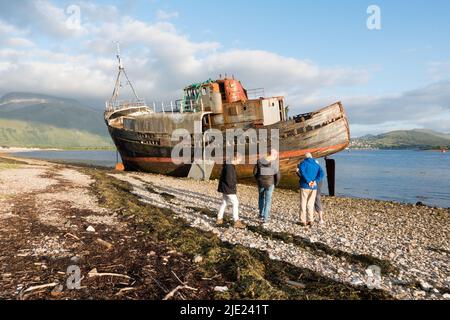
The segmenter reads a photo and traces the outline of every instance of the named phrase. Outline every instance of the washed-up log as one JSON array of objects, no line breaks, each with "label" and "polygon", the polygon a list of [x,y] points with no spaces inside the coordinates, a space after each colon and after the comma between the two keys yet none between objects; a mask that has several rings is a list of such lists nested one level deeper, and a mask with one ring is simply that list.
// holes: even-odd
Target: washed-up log
[{"label": "washed-up log", "polygon": [[116,277],[120,277],[128,279],[132,279],[129,276],[121,274],[113,273],[98,273],[97,269],[95,268],[88,273],[88,277],[98,277],[107,276]]},{"label": "washed-up log", "polygon": [[52,283],[42,285],[34,286],[33,286],[25,290],[24,293],[30,292],[33,291],[50,287],[54,287],[58,285],[58,283],[54,282]]},{"label": "washed-up log", "polygon": [[181,286],[178,286],[167,294],[163,299],[164,300],[168,300],[172,298],[175,294],[177,292],[180,290],[186,289],[194,291],[195,291],[199,290],[186,285],[184,286],[179,285]]}]

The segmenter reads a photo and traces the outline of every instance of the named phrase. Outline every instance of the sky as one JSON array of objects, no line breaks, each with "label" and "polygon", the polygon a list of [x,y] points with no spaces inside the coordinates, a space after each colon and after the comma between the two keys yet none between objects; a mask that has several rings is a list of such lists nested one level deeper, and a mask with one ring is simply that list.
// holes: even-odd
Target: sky
[{"label": "sky", "polygon": [[450,133],[450,0],[389,0],[293,1],[283,0],[212,1],[200,0],[112,0],[90,1],[24,0],[16,1],[0,0],[0,94],[15,91],[33,92],[74,98],[100,109],[111,95],[117,70],[115,42],[120,41],[124,64],[137,91],[147,102],[177,100],[186,85],[227,74],[234,75],[249,89],[264,87],[267,95],[285,95],[291,115],[312,111],[339,100],[343,102],[351,125],[352,137],[402,129],[426,128]]}]

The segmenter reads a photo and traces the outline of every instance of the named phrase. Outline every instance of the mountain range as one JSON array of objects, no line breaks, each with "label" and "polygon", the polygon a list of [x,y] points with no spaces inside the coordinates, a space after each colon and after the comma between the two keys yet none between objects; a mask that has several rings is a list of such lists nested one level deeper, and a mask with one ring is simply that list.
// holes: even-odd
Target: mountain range
[{"label": "mountain range", "polygon": [[368,135],[351,140],[351,148],[384,149],[450,149],[450,134],[437,132],[432,130],[422,129],[415,129],[413,130],[402,130],[394,131],[378,135]]},{"label": "mountain range", "polygon": [[108,134],[104,121],[102,111],[84,105],[76,100],[32,93],[15,92],[6,94],[0,98],[0,146],[70,148],[99,148],[112,147],[112,142]]}]

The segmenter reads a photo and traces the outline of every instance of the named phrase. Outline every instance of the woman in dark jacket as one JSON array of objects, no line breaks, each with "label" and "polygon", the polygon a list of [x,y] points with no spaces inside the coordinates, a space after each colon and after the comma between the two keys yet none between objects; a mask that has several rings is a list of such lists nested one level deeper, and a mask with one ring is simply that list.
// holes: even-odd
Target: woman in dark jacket
[{"label": "woman in dark jacket", "polygon": [[239,164],[241,157],[237,154],[230,163],[224,163],[222,171],[221,176],[219,181],[218,192],[222,193],[223,201],[218,213],[217,221],[217,225],[223,225],[223,219],[226,208],[228,204],[232,204],[233,212],[234,227],[237,228],[242,229],[246,227],[239,219],[239,202],[237,196],[237,177],[236,172],[235,165]]}]

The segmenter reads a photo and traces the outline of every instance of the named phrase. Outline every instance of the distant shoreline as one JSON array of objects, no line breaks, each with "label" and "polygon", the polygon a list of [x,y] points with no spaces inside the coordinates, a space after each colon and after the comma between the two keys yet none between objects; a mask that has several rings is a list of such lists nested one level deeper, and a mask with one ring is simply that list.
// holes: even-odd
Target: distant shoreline
[{"label": "distant shoreline", "polygon": [[63,149],[49,148],[36,148],[18,147],[0,147],[0,153],[14,153],[23,152],[42,151],[63,151]]},{"label": "distant shoreline", "polygon": [[[412,148],[348,148],[350,149],[346,149],[346,151],[353,151],[357,150],[368,151],[421,151],[438,152],[442,152],[442,149],[430,149]],[[448,149],[443,149],[447,152],[450,152],[450,150]]]},{"label": "distant shoreline", "polygon": [[66,148],[50,148],[28,147],[11,147],[4,146],[0,147],[0,153],[16,153],[23,152],[44,151],[114,151],[117,150],[113,147],[94,147]]}]

